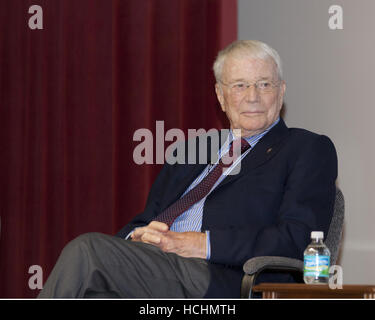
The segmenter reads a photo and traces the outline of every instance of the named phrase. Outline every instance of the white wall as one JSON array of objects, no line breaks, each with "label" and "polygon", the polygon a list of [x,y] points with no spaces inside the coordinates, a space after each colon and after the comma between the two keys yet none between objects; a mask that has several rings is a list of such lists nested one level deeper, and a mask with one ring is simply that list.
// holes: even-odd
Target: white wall
[{"label": "white wall", "polygon": [[[344,193],[346,204],[346,218],[340,263],[343,267],[344,283],[359,284],[375,284],[375,188],[375,139],[375,100],[375,0],[238,0],[239,39],[254,39],[266,42],[278,51],[283,61],[284,77],[287,83],[285,120],[289,127],[302,127],[312,131],[328,135],[335,143],[339,160],[339,173],[338,184]],[[328,8],[334,4],[343,7],[343,30],[330,30],[328,26],[329,15]]]}]

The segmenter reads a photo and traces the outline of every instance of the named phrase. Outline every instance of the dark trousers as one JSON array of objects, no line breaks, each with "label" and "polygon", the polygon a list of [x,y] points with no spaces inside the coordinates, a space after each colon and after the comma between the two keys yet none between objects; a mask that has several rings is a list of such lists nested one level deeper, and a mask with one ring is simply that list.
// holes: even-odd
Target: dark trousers
[{"label": "dark trousers", "polygon": [[172,253],[166,253],[155,246],[98,233],[89,233],[80,236],[66,245],[50,275],[38,297],[39,298],[199,298],[205,296],[210,280],[210,274],[206,260],[197,258],[185,258]]}]

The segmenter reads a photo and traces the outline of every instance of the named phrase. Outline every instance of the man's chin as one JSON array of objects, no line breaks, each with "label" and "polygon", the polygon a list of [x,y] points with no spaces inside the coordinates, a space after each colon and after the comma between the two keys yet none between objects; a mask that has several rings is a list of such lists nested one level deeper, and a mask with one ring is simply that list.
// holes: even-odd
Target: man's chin
[{"label": "man's chin", "polygon": [[255,123],[250,123],[252,124],[247,123],[243,123],[243,124],[241,127],[241,132],[243,133],[247,132],[252,135],[259,133],[265,130],[265,123],[263,122],[257,122]]},{"label": "man's chin", "polygon": [[241,129],[241,136],[244,137],[250,137],[260,133],[264,131],[266,129],[262,129],[263,128],[259,129],[255,129],[253,130],[245,129]]}]

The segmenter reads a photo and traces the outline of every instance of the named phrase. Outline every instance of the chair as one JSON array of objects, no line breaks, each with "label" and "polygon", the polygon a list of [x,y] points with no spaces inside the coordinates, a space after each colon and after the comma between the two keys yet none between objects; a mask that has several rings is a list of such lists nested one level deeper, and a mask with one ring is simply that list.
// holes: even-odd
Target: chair
[{"label": "chair", "polygon": [[[243,268],[245,274],[242,281],[241,290],[241,298],[248,298],[252,297],[252,289],[259,274],[265,270],[298,272],[303,274],[304,264],[302,260],[284,257],[272,256],[260,256],[249,259],[244,265]],[[325,242],[331,253],[331,265],[335,264],[338,257],[342,234],[344,218],[345,204],[343,195],[340,189],[336,187],[336,195],[333,215]]]}]

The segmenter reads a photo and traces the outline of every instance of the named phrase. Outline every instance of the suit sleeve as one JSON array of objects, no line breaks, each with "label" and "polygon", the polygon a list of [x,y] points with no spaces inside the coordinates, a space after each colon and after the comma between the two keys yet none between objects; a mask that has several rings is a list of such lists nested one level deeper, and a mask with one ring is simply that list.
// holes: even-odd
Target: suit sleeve
[{"label": "suit sleeve", "polygon": [[318,135],[308,143],[302,148],[299,154],[290,166],[282,201],[273,224],[261,227],[254,224],[234,228],[210,229],[211,255],[210,262],[241,267],[246,260],[255,256],[283,256],[302,259],[304,250],[309,242],[310,231],[321,230],[326,234],[332,217],[336,190],[335,183],[337,175],[337,155],[333,144],[328,137]]}]

